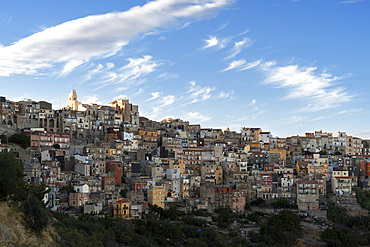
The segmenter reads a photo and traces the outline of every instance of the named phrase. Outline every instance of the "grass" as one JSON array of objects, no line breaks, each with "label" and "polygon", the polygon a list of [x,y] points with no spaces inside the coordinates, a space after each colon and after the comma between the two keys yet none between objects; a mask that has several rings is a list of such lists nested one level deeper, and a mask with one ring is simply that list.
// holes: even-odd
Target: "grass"
[{"label": "grass", "polygon": [[11,207],[8,203],[4,202],[0,202],[0,225],[1,223],[0,232],[0,246],[43,246],[41,247],[56,246],[51,236],[55,234],[53,229],[50,225],[44,230],[42,234],[38,236],[34,233],[30,231],[24,226],[22,217],[21,213],[18,213],[15,208]]}]

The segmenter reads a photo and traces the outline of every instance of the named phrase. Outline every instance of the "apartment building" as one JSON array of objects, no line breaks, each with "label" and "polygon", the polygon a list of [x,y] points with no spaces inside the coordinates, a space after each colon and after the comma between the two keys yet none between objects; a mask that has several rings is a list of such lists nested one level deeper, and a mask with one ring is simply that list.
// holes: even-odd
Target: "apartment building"
[{"label": "apartment building", "polygon": [[318,210],[319,208],[319,198],[318,185],[318,181],[312,180],[299,180],[296,182],[297,190],[297,197],[298,209],[301,210]]}]

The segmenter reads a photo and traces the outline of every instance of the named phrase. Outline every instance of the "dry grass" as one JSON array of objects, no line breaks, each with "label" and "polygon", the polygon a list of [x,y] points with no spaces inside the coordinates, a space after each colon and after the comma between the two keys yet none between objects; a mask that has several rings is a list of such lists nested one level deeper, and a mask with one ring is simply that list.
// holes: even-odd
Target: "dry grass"
[{"label": "dry grass", "polygon": [[17,212],[14,208],[10,207],[8,203],[4,202],[0,202],[0,222],[4,229],[11,234],[8,239],[10,241],[5,241],[6,239],[0,239],[0,246],[41,246],[45,247],[52,246],[56,246],[51,236],[55,233],[52,227],[48,226],[41,235],[37,235],[27,229],[24,225],[21,214]]}]

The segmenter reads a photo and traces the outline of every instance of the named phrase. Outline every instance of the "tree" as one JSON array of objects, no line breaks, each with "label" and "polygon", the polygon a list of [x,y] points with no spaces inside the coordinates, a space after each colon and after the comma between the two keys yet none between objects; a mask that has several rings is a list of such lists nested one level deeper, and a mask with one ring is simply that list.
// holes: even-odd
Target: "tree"
[{"label": "tree", "polygon": [[333,222],[336,223],[342,219],[346,214],[347,213],[347,209],[342,206],[329,205],[327,212],[327,218]]},{"label": "tree", "polygon": [[283,209],[279,214],[271,216],[269,223],[270,226],[274,226],[278,227],[281,231],[285,232],[286,231],[297,232],[301,231],[300,223],[300,219],[299,216],[292,211],[287,209]]},{"label": "tree", "polygon": [[357,242],[352,232],[340,228],[336,226],[334,227],[325,229],[323,233],[322,232],[321,237],[327,244],[327,246],[343,246],[347,247],[358,246]]},{"label": "tree", "polygon": [[25,149],[30,146],[30,141],[29,137],[23,134],[20,134],[16,133],[11,136],[10,135],[9,142],[20,144],[19,145],[24,149]]},{"label": "tree", "polygon": [[122,198],[126,198],[127,196],[127,189],[125,188],[123,189],[121,189],[120,194],[120,195]]},{"label": "tree", "polygon": [[251,201],[251,205],[254,206],[261,206],[266,205],[266,201],[265,200],[261,198],[257,198],[256,200]]},{"label": "tree", "polygon": [[55,143],[55,145],[54,143],[52,147],[56,149],[60,149],[61,148],[59,144]]},{"label": "tree", "polygon": [[12,197],[19,196],[16,194],[25,190],[25,185],[23,179],[25,175],[23,172],[23,166],[22,161],[16,159],[14,153],[8,152],[1,152],[0,155],[0,200],[6,200]]},{"label": "tree", "polygon": [[288,200],[286,198],[282,197],[278,198],[273,204],[275,209],[276,208],[288,208],[290,204]]}]

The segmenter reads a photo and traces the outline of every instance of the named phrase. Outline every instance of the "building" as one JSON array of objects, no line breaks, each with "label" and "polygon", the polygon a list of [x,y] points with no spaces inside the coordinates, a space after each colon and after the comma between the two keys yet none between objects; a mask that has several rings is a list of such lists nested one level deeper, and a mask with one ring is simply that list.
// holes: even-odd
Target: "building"
[{"label": "building", "polygon": [[298,209],[301,210],[318,210],[319,208],[319,200],[318,181],[312,180],[299,180],[296,182],[297,188],[297,199]]},{"label": "building", "polygon": [[152,205],[156,205],[159,207],[164,208],[164,200],[165,192],[164,187],[152,187],[147,190],[147,197],[148,203]]},{"label": "building", "polygon": [[130,201],[126,198],[116,198],[114,199],[113,210],[113,217],[116,218],[130,219],[131,218],[130,213]]}]

